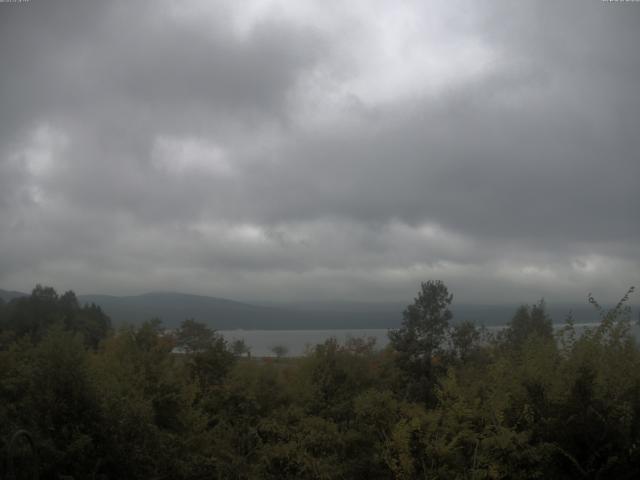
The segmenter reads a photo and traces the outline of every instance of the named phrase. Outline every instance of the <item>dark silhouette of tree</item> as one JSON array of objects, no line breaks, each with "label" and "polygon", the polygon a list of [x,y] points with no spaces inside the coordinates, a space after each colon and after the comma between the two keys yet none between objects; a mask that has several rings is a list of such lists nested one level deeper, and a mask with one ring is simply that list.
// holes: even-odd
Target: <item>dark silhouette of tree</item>
[{"label": "dark silhouette of tree", "polygon": [[449,329],[449,323],[453,315],[449,309],[453,296],[441,280],[430,280],[421,284],[421,289],[411,305],[407,307],[403,313],[402,328],[389,332],[391,346],[396,353],[396,363],[405,376],[406,393],[409,398],[429,402],[433,401],[433,390],[436,380],[436,374],[445,352],[445,342]]},{"label": "dark silhouette of tree", "polygon": [[68,291],[59,296],[53,288],[37,285],[29,296],[16,298],[10,301],[4,308],[2,327],[17,337],[27,337],[36,342],[42,339],[50,328],[59,323],[65,330],[82,334],[85,343],[92,348],[97,348],[98,344],[108,336],[111,328],[110,318],[102,311],[100,307],[93,304],[81,307],[74,292]]},{"label": "dark silhouette of tree", "polygon": [[181,324],[177,331],[175,332],[176,346],[183,349],[187,353],[193,353],[207,349],[215,339],[215,332],[204,323],[198,322],[193,319],[186,319]]},{"label": "dark silhouette of tree", "polygon": [[479,343],[481,336],[481,331],[472,321],[464,321],[452,327],[450,335],[451,345],[453,352],[457,359],[463,362],[468,360],[478,348]]},{"label": "dark silhouette of tree", "polygon": [[206,325],[193,319],[185,319],[175,334],[176,346],[181,349],[189,357],[187,363],[192,376],[203,389],[220,384],[235,363],[236,359],[227,342],[222,336]]},{"label": "dark silhouette of tree", "polygon": [[237,339],[231,344],[231,349],[236,356],[242,356],[247,355],[247,357],[251,357],[251,349],[246,343],[243,339]]},{"label": "dark silhouette of tree", "polygon": [[507,342],[509,346],[517,348],[521,347],[530,337],[535,336],[544,340],[549,340],[553,339],[553,330],[552,321],[546,311],[546,305],[543,299],[533,306],[523,305],[519,307],[510,322],[504,334]]},{"label": "dark silhouette of tree", "polygon": [[236,362],[236,358],[232,351],[230,350],[226,341],[221,335],[214,334],[213,339],[206,348],[199,350],[192,355],[188,364],[193,376],[202,388],[204,389],[221,384],[224,379]]},{"label": "dark silhouette of tree", "polygon": [[[250,479],[349,478],[376,480],[426,478],[640,478],[640,347],[631,327],[634,314],[627,304],[632,288],[613,309],[605,310],[589,295],[589,300],[602,315],[599,324],[577,330],[572,318],[553,337],[543,303],[519,308],[503,336],[495,341],[479,341],[477,328],[469,322],[449,326],[451,296],[442,282],[426,282],[404,314],[403,326],[393,334],[391,348],[376,350],[372,339],[351,339],[341,344],[334,337],[285,362],[240,361],[221,335],[190,319],[179,333],[189,353],[177,354],[174,335],[168,335],[158,319],[110,332],[94,351],[81,333],[83,310],[72,291],[61,295],[41,286],[33,297],[0,306],[0,318],[37,320],[35,337],[28,328],[18,338],[0,322],[0,458],[0,477],[9,479],[33,472],[41,478],[169,478],[179,480],[214,478]],[[16,432],[28,431],[39,459],[35,467],[34,457],[16,458]]]},{"label": "dark silhouette of tree", "polygon": [[278,359],[285,357],[288,353],[288,349],[286,346],[282,345],[276,345],[272,347],[271,346],[271,350]]}]

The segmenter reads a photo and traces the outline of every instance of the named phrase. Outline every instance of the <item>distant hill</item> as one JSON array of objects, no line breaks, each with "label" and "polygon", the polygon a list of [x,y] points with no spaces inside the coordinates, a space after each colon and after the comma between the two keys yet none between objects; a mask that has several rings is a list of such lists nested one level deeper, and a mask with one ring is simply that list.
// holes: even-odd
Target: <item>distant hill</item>
[{"label": "distant hill", "polygon": [[[289,329],[361,329],[396,328],[400,326],[405,305],[400,303],[352,302],[340,301],[334,302],[246,303],[214,297],[176,293],[157,292],[134,296],[78,295],[80,303],[94,303],[102,307],[116,325],[126,323],[137,324],[155,317],[160,318],[167,327],[176,327],[186,318],[193,318],[219,330],[248,329],[280,330]],[[518,305],[459,305],[453,304],[454,321],[468,320],[488,326],[507,325]],[[571,309],[576,323],[598,322],[597,314],[591,306],[586,304],[575,306],[549,304],[548,310],[555,323],[562,323]],[[28,294],[0,289],[0,298],[6,301]],[[638,315],[636,307],[634,315]]]},{"label": "distant hill", "polygon": [[3,301],[7,302],[15,298],[23,297],[29,295],[26,293],[15,291],[9,291],[1,289],[0,290],[0,299],[5,300]]},{"label": "distant hill", "polygon": [[[101,306],[116,324],[125,322],[136,323],[155,317],[160,317],[167,326],[176,326],[186,318],[193,318],[220,330],[241,329],[357,329],[396,328],[400,326],[405,305],[398,303],[336,302],[246,303],[213,297],[173,293],[150,293],[137,296],[119,297],[100,295],[87,295],[79,296],[80,301],[86,303],[92,302]],[[453,304],[454,322],[467,320],[488,326],[505,325],[510,321],[518,305],[457,305]],[[597,312],[589,305],[549,305],[548,310],[555,323],[562,323],[571,310],[577,323],[598,322]]]},{"label": "distant hill", "polygon": [[193,318],[220,330],[237,329],[328,329],[351,328],[387,328],[399,325],[401,313],[391,314],[386,311],[329,311],[291,306],[283,304],[278,306],[251,304],[213,297],[175,293],[149,293],[141,295],[120,297],[103,295],[82,295],[77,298],[83,303],[95,303],[101,306],[116,324],[125,322],[136,323],[155,317],[159,318],[169,327],[177,326],[184,318]]}]

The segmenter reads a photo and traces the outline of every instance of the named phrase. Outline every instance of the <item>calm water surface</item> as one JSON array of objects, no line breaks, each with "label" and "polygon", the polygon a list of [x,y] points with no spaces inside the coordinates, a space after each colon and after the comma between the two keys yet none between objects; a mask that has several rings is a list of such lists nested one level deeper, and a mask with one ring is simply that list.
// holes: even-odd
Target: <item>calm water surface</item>
[{"label": "calm water surface", "polygon": [[288,350],[287,356],[300,356],[304,354],[308,346],[315,346],[334,336],[338,341],[343,342],[351,337],[372,337],[376,339],[376,347],[383,348],[388,342],[387,329],[370,329],[364,330],[360,329],[348,330],[224,330],[218,331],[229,341],[243,339],[251,349],[251,354],[255,356],[273,356],[272,347],[277,346],[285,346]]},{"label": "calm water surface", "polygon": [[[287,356],[302,356],[308,348],[324,342],[334,336],[341,344],[349,338],[355,338],[372,337],[376,339],[376,347],[382,349],[388,344],[388,329],[334,329],[332,330],[224,330],[218,331],[230,342],[239,339],[244,340],[251,349],[251,354],[255,356],[274,356],[272,348],[276,346],[284,346],[287,350]],[[588,327],[595,327],[596,323],[583,323],[574,325],[578,333]],[[491,332],[501,330],[505,326],[493,326],[486,329]],[[635,325],[633,329],[635,336],[640,339],[640,329]],[[565,324],[555,324],[554,328],[561,328]]]}]

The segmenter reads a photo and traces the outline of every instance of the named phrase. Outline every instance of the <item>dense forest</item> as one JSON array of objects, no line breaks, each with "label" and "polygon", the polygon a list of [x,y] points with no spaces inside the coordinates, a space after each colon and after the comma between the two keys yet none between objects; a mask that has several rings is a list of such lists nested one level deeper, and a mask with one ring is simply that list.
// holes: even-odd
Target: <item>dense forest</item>
[{"label": "dense forest", "polygon": [[[254,358],[241,342],[231,345],[206,325],[187,318],[178,329],[167,331],[158,319],[114,329],[99,305],[81,305],[72,291],[59,296],[53,288],[37,286],[31,295],[0,304],[0,453],[4,459],[0,473],[27,477],[37,471],[41,478],[176,479],[362,479],[637,478],[640,474],[640,349],[631,333],[632,319],[626,303],[633,287],[613,309],[603,309],[591,295],[587,298],[600,315],[600,324],[580,332],[569,315],[563,328],[554,330],[543,301],[518,308],[506,329],[492,335],[472,323],[455,321],[450,310],[453,298],[442,281],[423,282],[415,300],[404,310],[402,327],[390,332],[390,346],[380,350],[370,339],[353,339],[341,344],[333,339],[312,348],[301,358]],[[28,431],[35,448],[10,446],[15,431]]]}]

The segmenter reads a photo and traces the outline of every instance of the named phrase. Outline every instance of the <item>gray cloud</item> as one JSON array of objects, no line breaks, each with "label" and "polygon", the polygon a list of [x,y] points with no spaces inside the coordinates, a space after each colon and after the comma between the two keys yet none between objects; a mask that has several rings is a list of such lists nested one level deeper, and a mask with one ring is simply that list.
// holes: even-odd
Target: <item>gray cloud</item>
[{"label": "gray cloud", "polygon": [[548,298],[574,300],[593,290],[609,301],[640,278],[638,191],[640,140],[636,132],[640,113],[640,59],[635,52],[640,9],[632,4],[568,2],[553,6],[534,2],[443,2],[365,5],[330,2],[219,4],[214,9],[205,2],[144,4],[132,2],[32,2],[0,5],[0,55],[3,65],[0,93],[0,285],[26,289],[37,281],[85,292],[124,293],[168,289],[248,299],[327,298],[403,300],[412,296],[420,279],[444,278],[462,301],[497,302]]}]

